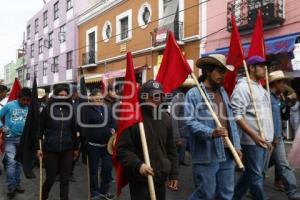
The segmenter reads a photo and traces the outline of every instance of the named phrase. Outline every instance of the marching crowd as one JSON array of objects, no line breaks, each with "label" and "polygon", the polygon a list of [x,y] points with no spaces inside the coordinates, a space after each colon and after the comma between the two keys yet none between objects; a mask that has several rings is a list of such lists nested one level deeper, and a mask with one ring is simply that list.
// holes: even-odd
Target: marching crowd
[{"label": "marching crowd", "polygon": [[[263,58],[256,55],[247,59],[250,82],[242,76],[238,81],[230,97],[223,88],[225,73],[233,70],[232,66],[226,65],[225,55],[212,54],[199,59],[195,65],[203,71],[198,81],[205,95],[204,99],[196,86],[184,93],[177,89],[165,110],[161,105],[166,100],[161,83],[150,79],[140,87],[139,96],[151,166],[145,164],[139,124],[127,128],[121,135],[115,147],[117,159],[121,164],[129,184],[131,200],[150,200],[147,176],[153,177],[156,196],[158,200],[166,200],[166,188],[175,191],[180,190],[178,165],[188,165],[185,155],[186,150],[190,150],[194,184],[194,192],[185,198],[191,200],[211,200],[216,199],[239,200],[249,193],[254,200],[265,200],[264,183],[266,172],[270,166],[275,166],[275,188],[284,190],[289,200],[300,200],[300,193],[294,173],[289,164],[285,149],[282,122],[291,117],[291,108],[298,104],[297,94],[288,86],[288,77],[281,71],[274,71],[269,74],[270,95],[260,82],[266,75],[266,67],[270,64]],[[70,88],[63,85],[57,85],[49,98],[43,89],[38,89],[40,112],[39,134],[36,139],[38,144],[40,140],[43,145],[36,145],[36,157],[43,160],[46,176],[43,186],[42,199],[46,200],[56,179],[60,181],[60,200],[69,200],[69,182],[72,178],[75,163],[81,153],[85,164],[88,162],[91,200],[104,199],[109,200],[115,198],[109,189],[114,178],[112,173],[113,167],[112,152],[110,148],[111,136],[117,132],[118,120],[115,111],[119,102],[113,88],[108,86],[108,95],[104,98],[100,89],[93,89],[89,94],[87,105],[77,113],[82,102],[76,88]],[[1,106],[0,115],[0,125],[4,140],[4,165],[9,198],[13,198],[16,194],[26,192],[21,183],[21,164],[14,159],[22,134],[31,97],[30,88],[22,88],[18,99],[7,103],[7,88],[1,84],[0,89]],[[245,167],[237,181],[235,181],[235,162],[225,137],[229,138]],[[205,98],[209,100],[222,126],[217,126],[206,104]],[[295,131],[300,121],[293,123]],[[97,174],[101,167],[100,180]],[[251,98],[251,92],[255,98]]]}]

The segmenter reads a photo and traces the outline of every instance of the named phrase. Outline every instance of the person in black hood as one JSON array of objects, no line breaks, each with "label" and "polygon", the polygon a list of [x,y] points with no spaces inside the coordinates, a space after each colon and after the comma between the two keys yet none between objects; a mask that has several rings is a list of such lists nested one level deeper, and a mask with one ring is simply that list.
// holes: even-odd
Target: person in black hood
[{"label": "person in black hood", "polygon": [[38,158],[43,158],[46,172],[46,179],[43,185],[42,198],[44,200],[48,199],[49,193],[55,181],[56,174],[59,173],[60,177],[60,200],[68,200],[69,186],[69,176],[71,172],[73,159],[78,156],[78,147],[79,142],[76,136],[77,130],[74,113],[72,108],[71,99],[69,93],[69,88],[63,85],[54,86],[54,92],[46,108],[42,112],[40,118],[40,134],[37,139],[42,140],[42,151],[38,148],[37,154]]},{"label": "person in black hood", "polygon": [[160,106],[163,95],[163,92],[161,84],[154,80],[150,80],[142,85],[140,92],[141,109],[145,130],[145,134],[148,146],[151,167],[145,164],[141,142],[139,128],[137,124],[125,130],[122,134],[117,144],[117,157],[124,169],[124,173],[129,183],[130,193],[132,200],[150,200],[150,196],[148,188],[147,177],[149,175],[153,176],[156,195],[157,200],[166,200],[166,196],[165,186],[167,181],[168,188],[175,191],[178,190],[178,159],[177,152],[172,132],[170,116],[165,112],[160,112]]}]

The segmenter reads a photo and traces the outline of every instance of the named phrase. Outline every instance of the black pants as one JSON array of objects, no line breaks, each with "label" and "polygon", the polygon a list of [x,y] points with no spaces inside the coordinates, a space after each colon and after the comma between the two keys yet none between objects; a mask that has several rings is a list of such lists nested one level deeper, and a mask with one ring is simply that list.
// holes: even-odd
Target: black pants
[{"label": "black pants", "polygon": [[[147,183],[133,182],[129,182],[130,192],[131,200],[150,200],[150,194],[148,189],[148,185]],[[165,200],[166,198],[165,182],[156,183],[158,182],[154,183],[155,191],[157,200]]]},{"label": "black pants", "polygon": [[69,177],[71,173],[72,169],[73,155],[73,151],[67,151],[63,152],[56,153],[50,152],[44,152],[44,161],[46,173],[46,179],[43,186],[43,191],[42,199],[45,200],[48,198],[50,190],[55,182],[57,173],[59,172],[60,178],[60,199],[63,200],[68,200],[69,186]]}]

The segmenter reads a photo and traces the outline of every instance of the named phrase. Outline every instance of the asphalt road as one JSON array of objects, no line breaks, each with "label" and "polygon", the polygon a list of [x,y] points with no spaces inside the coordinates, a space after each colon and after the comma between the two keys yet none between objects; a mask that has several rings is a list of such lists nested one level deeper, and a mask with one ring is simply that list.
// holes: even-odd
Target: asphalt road
[{"label": "asphalt road", "polygon": [[[179,177],[180,185],[180,191],[176,192],[167,191],[167,200],[183,200],[187,199],[193,190],[193,185],[192,170],[191,166],[187,167],[183,166],[180,166],[180,179]],[[87,200],[87,183],[86,168],[84,164],[78,163],[75,170],[76,182],[70,184],[70,200]],[[23,194],[19,194],[14,198],[17,200],[33,200],[38,199],[38,187],[39,183],[38,179],[28,180],[23,177],[22,184],[27,191]],[[274,169],[272,167],[268,172],[265,185],[265,190],[270,200],[282,200],[287,199],[285,193],[276,191],[272,189],[274,179],[273,177],[274,173]],[[0,178],[0,200],[6,200],[6,194],[5,177],[3,174]],[[49,200],[59,200],[59,184],[57,182],[53,188]],[[123,191],[122,195],[115,199],[121,200],[125,200],[129,199],[129,192],[127,186]],[[296,175],[298,180],[300,181],[300,170],[295,170]],[[112,192],[116,191],[115,190],[115,186],[116,185],[112,184]],[[287,145],[287,149],[289,149],[289,145]],[[36,169],[36,175],[38,172]]]}]

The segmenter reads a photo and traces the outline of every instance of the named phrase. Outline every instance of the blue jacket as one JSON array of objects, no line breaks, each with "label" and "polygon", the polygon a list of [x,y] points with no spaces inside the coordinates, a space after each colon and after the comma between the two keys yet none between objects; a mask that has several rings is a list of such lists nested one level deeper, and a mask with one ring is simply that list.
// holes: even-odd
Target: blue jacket
[{"label": "blue jacket", "polygon": [[282,127],[281,110],[281,103],[280,99],[279,99],[274,95],[276,94],[271,93],[271,97],[272,111],[273,120],[274,128],[274,137],[277,138],[281,138],[282,136]]},{"label": "blue jacket", "polygon": [[[203,164],[213,162],[222,162],[226,160],[226,157],[222,138],[212,138],[212,131],[216,128],[216,124],[205,103],[197,87],[195,87],[189,90],[185,98],[185,113],[186,123],[190,131],[191,137],[191,146],[192,162],[195,164]],[[231,108],[229,106],[229,99],[225,90],[221,87],[220,92],[226,107],[227,115],[229,118],[228,122],[229,136],[233,142],[234,147],[237,149],[241,149],[240,144],[240,140],[237,129],[236,122],[235,122]],[[201,86],[206,94],[207,97],[210,98],[203,84]]]},{"label": "blue jacket", "polygon": [[0,121],[0,128],[4,127],[4,132],[6,137],[18,137],[22,135],[28,111],[28,107],[21,107],[21,106],[17,100],[15,100],[8,103],[1,109],[0,114],[0,119],[5,118],[5,127],[3,124],[1,120]]}]

